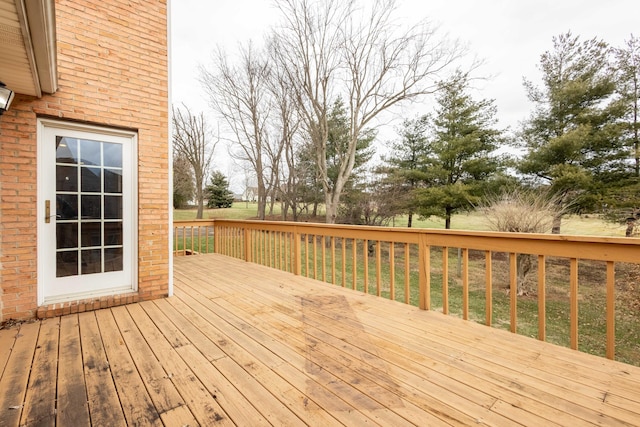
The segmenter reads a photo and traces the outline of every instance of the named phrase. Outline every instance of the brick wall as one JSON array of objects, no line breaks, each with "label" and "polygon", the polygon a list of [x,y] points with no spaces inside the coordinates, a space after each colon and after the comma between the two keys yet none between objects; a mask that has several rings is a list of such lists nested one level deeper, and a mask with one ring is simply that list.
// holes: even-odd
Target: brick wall
[{"label": "brick wall", "polygon": [[[59,91],[52,95],[46,95],[39,99],[18,94],[9,110],[0,119],[0,320],[30,318],[37,314],[37,250],[36,219],[37,195],[37,160],[36,117],[51,117],[99,125],[135,129],[138,133],[138,224],[139,290],[136,300],[166,296],[169,276],[168,261],[169,212],[168,207],[168,85],[166,0],[139,0],[56,0],[56,15]],[[131,298],[121,298],[125,302]]]}]

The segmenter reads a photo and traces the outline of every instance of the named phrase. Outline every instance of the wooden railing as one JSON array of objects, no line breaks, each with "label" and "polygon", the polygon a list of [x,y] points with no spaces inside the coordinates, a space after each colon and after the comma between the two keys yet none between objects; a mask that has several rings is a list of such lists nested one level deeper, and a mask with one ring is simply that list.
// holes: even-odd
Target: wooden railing
[{"label": "wooden railing", "polygon": [[[515,333],[518,328],[518,302],[523,292],[517,288],[519,281],[536,279],[532,291],[538,298],[528,297],[527,301],[537,303],[537,339],[547,340],[548,267],[553,266],[554,282],[567,283],[569,346],[578,350],[579,312],[579,269],[588,270],[594,287],[602,287],[606,342],[603,350],[607,358],[615,359],[616,297],[616,266],[640,263],[640,239],[509,233],[422,229],[410,229],[261,221],[207,220],[204,221],[174,221],[174,250],[179,254],[215,252],[312,278],[415,305],[428,311],[436,304],[447,315],[454,306],[463,319],[474,318],[490,326],[494,324],[495,300],[502,299],[509,313],[508,328]],[[522,272],[532,260],[531,272],[538,272],[525,279]],[[470,316],[470,292],[474,295],[474,310]],[[476,303],[484,296],[484,308]],[[557,278],[557,269],[563,277]]]}]

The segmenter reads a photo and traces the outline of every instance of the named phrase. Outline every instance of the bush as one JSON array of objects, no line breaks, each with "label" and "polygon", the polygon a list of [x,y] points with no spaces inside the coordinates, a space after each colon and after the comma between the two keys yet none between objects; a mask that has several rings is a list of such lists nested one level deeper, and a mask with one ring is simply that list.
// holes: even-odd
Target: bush
[{"label": "bush", "polygon": [[[563,215],[565,210],[561,205],[558,197],[550,196],[545,192],[538,192],[523,190],[512,190],[501,195],[486,198],[484,205],[479,208],[491,230],[505,232],[534,233],[551,233],[555,219]],[[526,287],[526,279],[533,266],[532,254],[517,254],[517,263],[518,282],[517,287],[519,295],[528,293]]]}]

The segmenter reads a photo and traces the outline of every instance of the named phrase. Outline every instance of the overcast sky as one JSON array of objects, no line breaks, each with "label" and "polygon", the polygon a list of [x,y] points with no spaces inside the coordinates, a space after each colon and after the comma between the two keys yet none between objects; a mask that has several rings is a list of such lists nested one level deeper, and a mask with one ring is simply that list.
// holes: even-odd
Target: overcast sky
[{"label": "overcast sky", "polygon": [[[539,85],[540,77],[537,67],[541,53],[552,49],[552,37],[570,31],[584,40],[596,37],[620,48],[631,34],[640,36],[640,0],[403,0],[399,0],[399,15],[412,22],[425,18],[438,25],[442,34],[467,44],[471,53],[484,60],[484,65],[478,70],[478,74],[494,77],[480,84],[478,97],[495,99],[501,128],[515,127],[526,117],[531,109],[522,84],[523,76]],[[171,68],[172,100],[173,104],[184,103],[193,110],[209,113],[207,101],[197,80],[198,65],[211,65],[211,54],[219,43],[229,50],[239,42],[251,39],[260,41],[265,30],[278,19],[270,0],[172,0],[171,5]]]}]

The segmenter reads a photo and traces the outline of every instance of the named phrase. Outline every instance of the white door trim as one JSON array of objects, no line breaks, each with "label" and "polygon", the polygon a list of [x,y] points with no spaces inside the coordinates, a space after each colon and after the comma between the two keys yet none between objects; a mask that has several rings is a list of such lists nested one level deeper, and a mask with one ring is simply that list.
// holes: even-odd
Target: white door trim
[{"label": "white door trim", "polygon": [[[37,301],[39,306],[45,304],[109,295],[137,290],[138,282],[138,183],[137,171],[138,167],[137,144],[137,132],[133,131],[40,118],[37,121],[37,234],[38,255],[37,272]],[[55,159],[45,158],[45,146],[48,142],[45,137],[46,131],[51,129],[60,129],[61,131],[91,133],[99,136],[123,138],[130,140],[130,151],[122,154],[124,158],[129,157],[122,165],[130,175],[131,182],[129,194],[122,194],[131,207],[130,212],[128,232],[129,246],[124,262],[128,264],[130,274],[127,274],[126,280],[131,282],[123,286],[117,286],[103,291],[75,292],[47,297],[46,286],[47,281],[53,279],[47,276],[51,271],[52,254],[45,251],[50,251],[49,232],[44,230],[46,226],[55,226],[55,216],[49,224],[45,224],[45,201],[51,194],[45,194],[45,188],[50,184],[45,181],[51,177],[46,175],[45,171],[55,165]],[[55,201],[51,205],[51,215],[55,215]],[[104,275],[110,273],[100,273]]]}]

